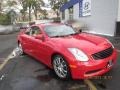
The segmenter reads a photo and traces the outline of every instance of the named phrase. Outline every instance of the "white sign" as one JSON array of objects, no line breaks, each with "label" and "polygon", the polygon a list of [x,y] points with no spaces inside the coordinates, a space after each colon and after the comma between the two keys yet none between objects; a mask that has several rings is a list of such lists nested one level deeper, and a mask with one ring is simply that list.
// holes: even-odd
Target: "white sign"
[{"label": "white sign", "polygon": [[87,16],[91,15],[91,0],[80,0],[79,5],[79,16]]}]

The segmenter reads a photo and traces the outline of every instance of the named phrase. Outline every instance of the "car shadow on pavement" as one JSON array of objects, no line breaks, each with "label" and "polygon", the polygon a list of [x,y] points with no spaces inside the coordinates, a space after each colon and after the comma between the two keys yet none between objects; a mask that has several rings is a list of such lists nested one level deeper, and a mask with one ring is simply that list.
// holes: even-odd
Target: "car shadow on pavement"
[{"label": "car shadow on pavement", "polygon": [[10,60],[7,64],[3,70],[2,70],[0,75],[5,75],[5,76],[0,82],[0,90],[88,90],[88,87],[85,85],[83,80],[62,80],[57,77],[54,72],[43,64],[31,57],[27,55],[23,55],[25,56],[18,56]]}]

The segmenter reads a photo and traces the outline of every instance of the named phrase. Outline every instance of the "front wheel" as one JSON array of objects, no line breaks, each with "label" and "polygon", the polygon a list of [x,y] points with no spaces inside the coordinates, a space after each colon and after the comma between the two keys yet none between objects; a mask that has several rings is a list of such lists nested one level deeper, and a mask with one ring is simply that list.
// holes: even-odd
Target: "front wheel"
[{"label": "front wheel", "polygon": [[54,56],[53,61],[52,65],[53,63],[53,68],[57,76],[62,79],[66,79],[70,78],[70,72],[68,64],[64,59],[62,56],[58,55],[57,55],[55,56]]}]

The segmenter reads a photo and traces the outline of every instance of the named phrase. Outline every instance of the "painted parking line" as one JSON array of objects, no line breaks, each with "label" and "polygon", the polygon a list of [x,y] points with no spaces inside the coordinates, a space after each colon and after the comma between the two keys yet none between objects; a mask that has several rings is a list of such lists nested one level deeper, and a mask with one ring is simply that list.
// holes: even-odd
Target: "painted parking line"
[{"label": "painted parking line", "polygon": [[3,68],[7,63],[10,59],[12,52],[4,61],[0,66],[0,70],[4,69]]},{"label": "painted parking line", "polygon": [[97,90],[96,86],[95,86],[91,80],[85,79],[84,82],[87,86],[88,84],[89,90]]},{"label": "painted parking line", "polygon": [[17,47],[14,49],[13,50],[8,56],[5,60],[4,59],[2,64],[0,64],[0,70],[2,70],[5,65],[6,65],[9,60],[20,55],[20,52],[18,47]]},{"label": "painted parking line", "polygon": [[9,56],[5,59],[4,59],[2,64],[0,64],[0,72],[2,70],[5,65],[6,65],[9,60],[15,57],[15,56],[14,52],[16,48],[8,55]]}]

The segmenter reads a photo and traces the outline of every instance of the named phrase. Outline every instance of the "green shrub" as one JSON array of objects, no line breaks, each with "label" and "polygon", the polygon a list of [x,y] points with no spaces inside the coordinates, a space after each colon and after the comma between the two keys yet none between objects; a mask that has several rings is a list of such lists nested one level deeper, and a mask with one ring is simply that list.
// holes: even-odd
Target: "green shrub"
[{"label": "green shrub", "polygon": [[0,14],[0,25],[7,25],[11,24],[11,19],[9,14]]}]

